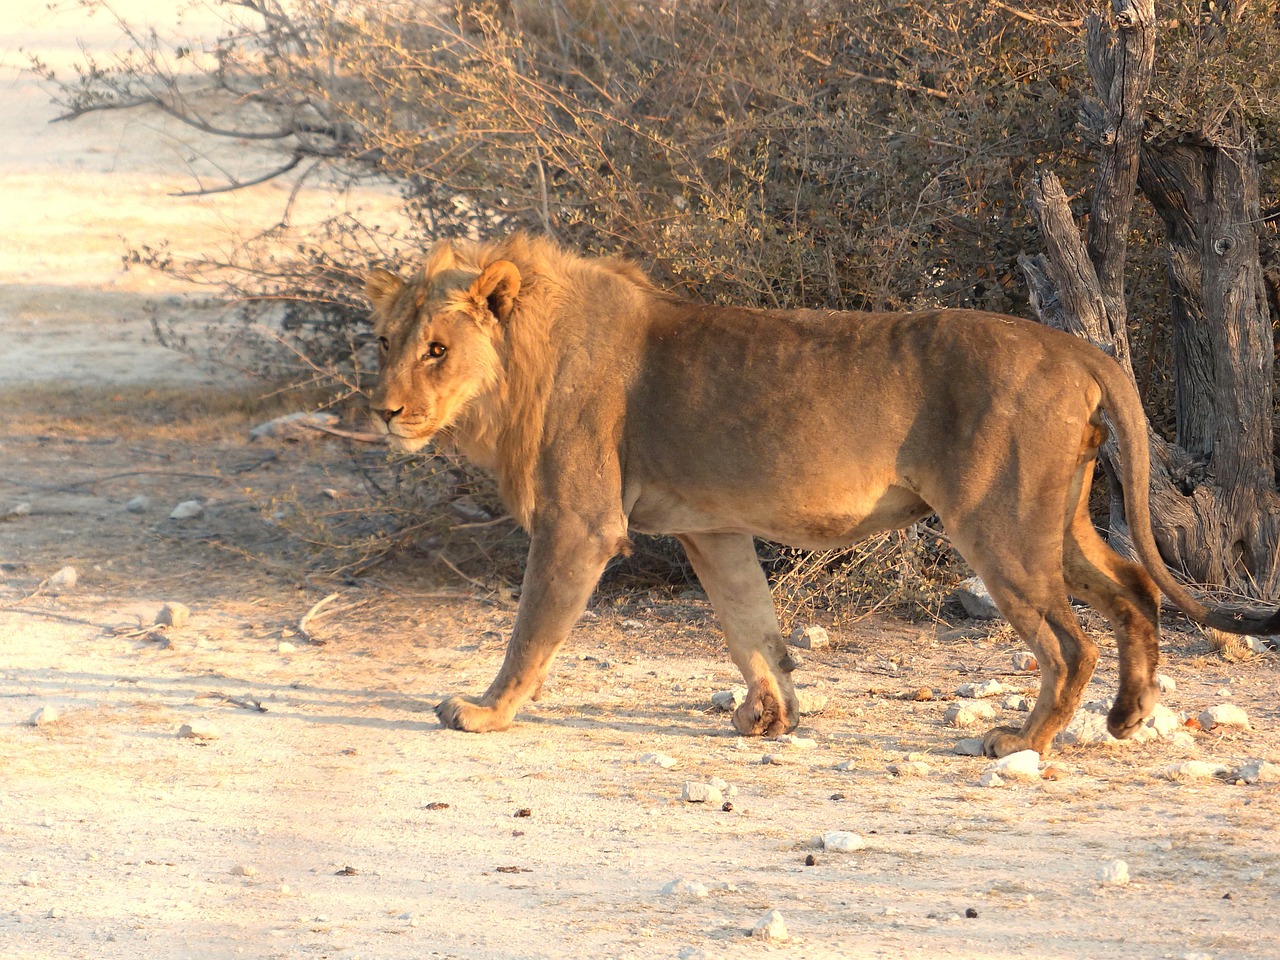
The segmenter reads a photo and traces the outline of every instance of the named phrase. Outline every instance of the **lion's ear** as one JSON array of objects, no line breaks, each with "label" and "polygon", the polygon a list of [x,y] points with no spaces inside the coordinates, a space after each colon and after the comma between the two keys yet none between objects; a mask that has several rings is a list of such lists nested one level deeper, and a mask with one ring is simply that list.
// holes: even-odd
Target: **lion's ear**
[{"label": "lion's ear", "polygon": [[365,280],[365,291],[376,311],[385,313],[385,309],[404,286],[403,279],[383,269],[373,269]]},{"label": "lion's ear", "polygon": [[473,283],[470,289],[472,295],[486,302],[489,309],[500,322],[505,322],[510,316],[521,287],[521,274],[515,264],[505,260],[498,260],[488,265],[481,274]]}]

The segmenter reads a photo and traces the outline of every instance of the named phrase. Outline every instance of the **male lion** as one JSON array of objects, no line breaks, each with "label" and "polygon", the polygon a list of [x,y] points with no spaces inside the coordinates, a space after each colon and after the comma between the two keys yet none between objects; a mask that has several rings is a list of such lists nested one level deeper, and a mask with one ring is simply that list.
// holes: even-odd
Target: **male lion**
[{"label": "male lion", "polygon": [[[985,582],[997,605],[1034,653],[1041,670],[1040,697],[1021,729],[998,727],[984,737],[988,755],[1046,749],[1079,704],[1099,653],[1082,632],[1067,597],[1085,600],[1111,620],[1118,642],[1121,683],[1107,725],[1116,737],[1131,736],[1157,703],[1158,588],[1195,621],[1234,633],[1280,633],[1280,612],[1239,613],[1208,609],[1179,586],[1160,560],[1149,523],[1146,425],[1137,391],[1113,360],[1074,337],[1022,319],[967,310],[878,313],[760,310],[704,305],[662,291],[625,260],[581,258],[546,240],[516,234],[498,243],[440,243],[411,281],[377,270],[367,280],[382,366],[370,406],[392,449],[415,452],[440,433],[472,461],[496,472],[505,503],[532,538],[515,627],[499,675],[480,699],[451,697],[436,708],[443,726],[475,732],[505,730],[522,704],[539,693],[551,660],[588,600],[609,558],[628,549],[628,530],[674,534],[682,543],[723,627],[729,649],[749,688],[732,721],[742,734],[778,735],[797,726],[798,710],[787,652],[752,537],[817,549],[841,546],[937,512],[957,549]],[[1128,523],[1142,566],[1122,560],[1097,534],[1086,509],[1096,454],[1106,435],[1104,412],[1118,436]]]}]

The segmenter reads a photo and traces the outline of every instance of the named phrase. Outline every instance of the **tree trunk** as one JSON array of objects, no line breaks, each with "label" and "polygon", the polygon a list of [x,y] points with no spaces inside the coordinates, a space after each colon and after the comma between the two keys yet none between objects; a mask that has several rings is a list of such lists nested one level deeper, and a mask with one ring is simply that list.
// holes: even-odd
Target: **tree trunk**
[{"label": "tree trunk", "polygon": [[[1086,104],[1081,114],[1086,128],[1096,139],[1100,155],[1087,251],[1074,226],[1061,185],[1051,173],[1036,181],[1027,192],[1047,246],[1045,256],[1020,259],[1031,286],[1033,305],[1043,321],[1082,336],[1114,356],[1133,379],[1125,327],[1124,244],[1137,183],[1166,221],[1173,301],[1177,444],[1168,444],[1148,428],[1152,467],[1150,498],[1155,538],[1166,561],[1196,582],[1270,600],[1280,592],[1280,507],[1272,464],[1273,347],[1257,230],[1260,217],[1257,166],[1247,149],[1208,144],[1141,145],[1143,105],[1154,63],[1154,0],[1113,0],[1118,37],[1093,16],[1087,22],[1086,52],[1100,102]],[[1120,474],[1111,444],[1103,448],[1101,463],[1112,482],[1111,525],[1113,544],[1126,549]]]}]

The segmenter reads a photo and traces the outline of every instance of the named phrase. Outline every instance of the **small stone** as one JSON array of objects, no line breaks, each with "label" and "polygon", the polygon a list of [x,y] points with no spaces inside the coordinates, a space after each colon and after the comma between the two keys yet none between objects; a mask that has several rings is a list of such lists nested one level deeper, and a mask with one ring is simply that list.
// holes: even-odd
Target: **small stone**
[{"label": "small stone", "polygon": [[1176,782],[1211,779],[1225,776],[1230,772],[1225,764],[1199,760],[1190,760],[1165,767],[1160,773],[1166,779]]},{"label": "small stone", "polygon": [[812,853],[807,855],[804,862],[805,866],[816,866],[818,863],[817,857]]},{"label": "small stone", "polygon": [[19,884],[26,887],[39,887],[41,881],[38,873],[33,871],[19,877]]},{"label": "small stone", "polygon": [[27,725],[37,727],[51,724],[60,719],[60,715],[56,708],[49,705],[44,705],[37,709],[26,721]]},{"label": "small stone", "polygon": [[1219,704],[1201,712],[1198,719],[1202,729],[1208,731],[1218,727],[1248,728],[1250,724],[1246,712],[1235,704]]},{"label": "small stone", "polygon": [[1132,739],[1142,742],[1158,739],[1167,739],[1182,727],[1182,720],[1178,715],[1162,704],[1157,704],[1153,710],[1152,714],[1135,732]]},{"label": "small stone", "polygon": [[984,746],[982,738],[966,738],[958,741],[953,748],[953,753],[960,756],[966,756],[979,757],[984,755]]},{"label": "small stone", "polygon": [[965,918],[971,919],[975,919],[979,916],[978,911],[974,908],[970,907],[965,910]]},{"label": "small stone", "polygon": [[737,787],[730,784],[722,778],[716,777],[712,777],[708,779],[707,784],[714,789],[719,790],[724,797],[732,797],[737,796],[738,792]]},{"label": "small stone", "polygon": [[144,495],[137,495],[130,499],[125,505],[125,510],[130,513],[139,514],[146,512],[150,506],[149,498]]},{"label": "small stone", "polygon": [[277,646],[277,652],[283,654],[288,654],[296,652],[297,648],[295,644],[287,641],[280,641]]},{"label": "small stone", "polygon": [[807,715],[818,714],[825,710],[829,702],[829,696],[805,689],[796,690],[800,715]]},{"label": "small stone", "polygon": [[989,769],[979,777],[978,784],[983,787],[994,788],[1003,786],[1005,781],[995,770]]},{"label": "small stone", "polygon": [[963,683],[956,691],[956,695],[960,697],[979,699],[991,698],[1003,693],[1003,686],[996,680],[991,679],[976,683]]},{"label": "small stone", "polygon": [[690,781],[683,783],[681,799],[689,803],[705,803],[720,806],[723,802],[724,798],[721,791],[709,784]]},{"label": "small stone", "polygon": [[1280,783],[1280,766],[1261,759],[1255,759],[1239,767],[1234,773],[1234,777],[1243,781],[1247,784],[1273,784]]},{"label": "small stone", "polygon": [[1040,775],[1043,780],[1050,781],[1059,781],[1067,776],[1067,770],[1061,766],[1056,764],[1049,764],[1044,769]]},{"label": "small stone", "polygon": [[761,757],[761,764],[766,765],[788,765],[794,762],[794,758],[789,757],[783,754],[766,754]]},{"label": "small stone", "polygon": [[1116,744],[1123,743],[1110,734],[1106,726],[1105,714],[1086,709],[1077,711],[1065,727],[1055,736],[1055,743],[1068,745],[1077,744]]},{"label": "small stone", "polygon": [[198,500],[187,500],[176,505],[170,513],[169,518],[173,520],[184,520],[198,518],[203,514],[204,510],[202,503]]},{"label": "small stone", "polygon": [[163,625],[170,626],[177,630],[185,627],[190,619],[190,609],[185,604],[170,602],[164,604],[157,613],[154,621],[156,625]]},{"label": "small stone", "polygon": [[1170,694],[1176,692],[1177,686],[1176,682],[1173,678],[1163,674],[1156,674],[1156,682],[1158,690],[1161,694]]},{"label": "small stone", "polygon": [[1040,754],[1033,750],[1023,750],[1005,756],[995,761],[988,769],[1004,779],[1038,779],[1040,774]]},{"label": "small stone", "polygon": [[65,912],[62,907],[54,906],[49,909],[45,914],[46,918],[53,919],[60,919],[66,916]]},{"label": "small stone", "polygon": [[1248,649],[1254,653],[1263,654],[1274,653],[1277,649],[1277,644],[1275,638],[1260,638],[1252,636],[1245,636],[1243,640]]},{"label": "small stone", "polygon": [[75,588],[78,578],[78,574],[76,568],[72,566],[64,566],[47,579],[44,585],[45,592],[54,596],[69,592]]},{"label": "small stone", "polygon": [[237,864],[231,868],[230,873],[237,876],[251,877],[259,875],[259,869],[251,865]]},{"label": "small stone", "polygon": [[816,650],[828,647],[830,643],[828,632],[822,627],[817,625],[796,626],[790,634],[788,642],[803,649]]},{"label": "small stone", "polygon": [[1129,867],[1125,861],[1117,859],[1104,864],[1099,870],[1097,876],[1099,882],[1109,885],[1126,885],[1130,882]]},{"label": "small stone", "polygon": [[828,831],[821,835],[821,845],[823,850],[827,852],[851,852],[863,849],[866,845],[865,839],[860,834],[844,831]]},{"label": "small stone", "polygon": [[858,769],[858,762],[854,759],[847,759],[836,764],[834,768],[835,770],[843,772],[851,772]]},{"label": "small stone", "polygon": [[644,630],[646,626],[644,622],[636,619],[624,619],[620,625],[621,629],[628,631],[639,631]]},{"label": "small stone", "polygon": [[1034,655],[1028,651],[1016,652],[1012,655],[1012,669],[1016,671],[1025,672],[1029,672],[1038,670],[1038,663]]},{"label": "small stone", "polygon": [[1002,708],[1022,712],[1029,712],[1032,707],[1030,700],[1024,694],[1010,694],[1001,701]]},{"label": "small stone", "polygon": [[705,885],[698,881],[680,878],[672,881],[663,886],[661,890],[662,895],[666,896],[686,898],[707,898],[708,890]]},{"label": "small stone", "polygon": [[979,577],[972,577],[960,582],[957,591],[957,596],[969,617],[982,620],[1000,619],[1001,614],[985,585]]},{"label": "small stone", "polygon": [[931,768],[928,764],[920,761],[908,761],[904,763],[890,764],[887,769],[893,775],[902,779],[924,777],[929,775]]},{"label": "small stone", "polygon": [[220,738],[221,734],[213,724],[205,720],[198,719],[181,726],[177,735],[181,738],[204,740],[212,740]]},{"label": "small stone", "polygon": [[767,912],[753,927],[751,935],[756,938],[769,942],[778,942],[788,940],[789,936],[783,916],[778,910],[774,909]]},{"label": "small stone", "polygon": [[928,702],[936,699],[934,691],[928,687],[920,687],[911,694],[911,699],[916,702]]},{"label": "small stone", "polygon": [[670,769],[676,766],[679,761],[665,754],[658,752],[651,752],[642,755],[639,759],[639,763],[653,764],[666,769]]},{"label": "small stone", "polygon": [[31,511],[31,504],[27,502],[20,502],[15,505],[0,515],[0,519],[20,518],[29,515]]},{"label": "small stone", "polygon": [[995,714],[994,708],[990,704],[983,701],[966,700],[952,704],[945,712],[943,718],[946,723],[952,726],[959,727],[971,726],[981,721],[994,718]]},{"label": "small stone", "polygon": [[744,702],[747,694],[747,687],[737,686],[725,691],[720,691],[713,694],[711,700],[712,706],[721,711],[730,712],[734,710]]}]

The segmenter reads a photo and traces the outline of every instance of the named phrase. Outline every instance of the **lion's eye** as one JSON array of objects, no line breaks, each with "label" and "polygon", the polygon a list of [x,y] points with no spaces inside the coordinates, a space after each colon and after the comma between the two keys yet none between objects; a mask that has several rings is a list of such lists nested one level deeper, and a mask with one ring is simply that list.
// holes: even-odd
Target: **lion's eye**
[{"label": "lion's eye", "polygon": [[423,359],[440,359],[446,354],[447,348],[444,344],[438,341],[431,341],[428,345]]},{"label": "lion's eye", "polygon": [[377,344],[380,352],[386,353],[389,349],[389,340],[385,337],[377,337]]}]

